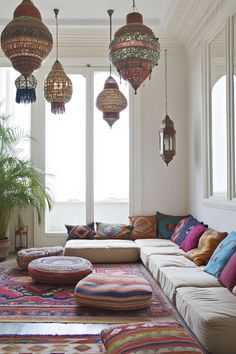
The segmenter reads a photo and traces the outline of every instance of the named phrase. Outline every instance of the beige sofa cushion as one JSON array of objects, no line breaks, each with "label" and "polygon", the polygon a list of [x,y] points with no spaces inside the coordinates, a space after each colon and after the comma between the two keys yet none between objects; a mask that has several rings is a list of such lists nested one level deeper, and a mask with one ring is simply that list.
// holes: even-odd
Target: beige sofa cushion
[{"label": "beige sofa cushion", "polygon": [[143,247],[167,247],[169,246],[177,248],[178,247],[175,243],[168,239],[138,239],[134,241],[138,246]]},{"label": "beige sofa cushion", "polygon": [[155,279],[155,280],[159,281],[159,269],[162,267],[167,267],[171,266],[180,267],[189,267],[187,268],[197,267],[194,262],[193,262],[182,255],[151,255],[149,259],[149,265],[148,267],[150,271]]},{"label": "beige sofa cushion", "polygon": [[198,338],[201,343],[205,346],[207,350],[215,354],[236,354],[236,297],[228,289],[221,287],[204,288],[188,287],[177,289],[176,300],[176,305],[178,310],[188,325]]},{"label": "beige sofa cushion", "polygon": [[84,258],[88,260],[93,263],[115,263],[136,262],[139,260],[139,256],[140,252],[137,244],[130,240],[68,240],[65,246],[64,255],[67,256],[75,256]]},{"label": "beige sofa cushion", "polygon": [[141,247],[140,252],[140,257],[145,266],[148,267],[149,263],[150,256],[159,254],[166,255],[183,255],[184,253],[184,251],[183,251],[177,247],[166,247],[162,246],[164,247]]},{"label": "beige sofa cushion", "polygon": [[192,287],[190,286],[199,287],[220,287],[221,285],[217,279],[213,276],[203,271],[203,268],[199,267],[188,268],[178,267],[163,267],[159,269],[159,281],[162,288],[167,296],[175,303],[176,292],[178,288],[185,287]]}]

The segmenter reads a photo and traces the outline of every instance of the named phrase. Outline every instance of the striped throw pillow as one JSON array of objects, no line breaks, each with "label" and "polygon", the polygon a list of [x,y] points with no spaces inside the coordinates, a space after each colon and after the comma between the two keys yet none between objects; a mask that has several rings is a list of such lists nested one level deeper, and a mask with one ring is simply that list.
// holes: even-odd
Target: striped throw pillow
[{"label": "striped throw pillow", "polygon": [[152,289],[147,280],[140,277],[131,275],[127,276],[109,275],[102,273],[93,273],[78,282],[74,292],[75,299],[80,305],[97,308],[121,311],[135,310],[145,308],[149,305],[152,295]]},{"label": "striped throw pillow", "polygon": [[176,322],[172,322],[150,322],[138,324],[131,324],[116,326],[112,326],[106,329],[102,330],[101,335],[102,340],[106,349],[107,354],[135,353],[139,354],[144,353],[154,354],[155,353],[184,353],[189,354],[204,353],[196,342],[180,324]]}]

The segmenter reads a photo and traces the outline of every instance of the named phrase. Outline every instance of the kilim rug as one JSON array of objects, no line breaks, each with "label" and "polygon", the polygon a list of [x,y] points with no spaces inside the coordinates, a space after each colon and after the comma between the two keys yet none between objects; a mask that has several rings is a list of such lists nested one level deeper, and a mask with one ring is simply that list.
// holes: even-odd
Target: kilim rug
[{"label": "kilim rug", "polygon": [[81,353],[90,354],[101,353],[105,353],[105,348],[99,335],[57,335],[53,336],[47,335],[4,335],[0,337],[0,354],[7,354],[11,353],[18,354],[72,354]]},{"label": "kilim rug", "polygon": [[166,298],[162,291],[147,269],[140,263],[134,263],[130,264],[114,264],[96,265],[95,272],[99,272],[122,276],[128,274],[138,275],[147,279],[153,290],[153,295],[150,305],[147,309],[132,311],[120,312],[109,310],[102,310],[79,306],[74,299],[74,285],[66,286],[65,287],[35,283],[26,271],[22,271],[11,265],[0,265],[0,322],[58,322],[69,323],[73,322],[82,323],[125,323],[143,321],[152,321],[158,319],[174,318],[179,319],[177,312],[173,306]]}]

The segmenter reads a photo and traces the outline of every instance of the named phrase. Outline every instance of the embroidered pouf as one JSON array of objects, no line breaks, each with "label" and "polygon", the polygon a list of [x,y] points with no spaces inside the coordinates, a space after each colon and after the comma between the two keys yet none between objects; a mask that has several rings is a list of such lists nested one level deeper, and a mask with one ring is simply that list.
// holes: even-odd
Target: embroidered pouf
[{"label": "embroidered pouf", "polygon": [[78,257],[63,256],[59,257],[45,257],[34,260],[28,265],[28,271],[30,275],[36,282],[52,284],[71,284],[76,283],[80,280],[88,275],[93,271],[93,267],[90,261]]},{"label": "embroidered pouf", "polygon": [[102,273],[93,273],[77,283],[74,293],[75,298],[78,303],[83,306],[105,309],[121,311],[135,310],[145,308],[148,306],[152,297],[152,289],[147,280],[140,277],[131,275],[127,276],[110,275]]},{"label": "embroidered pouf", "polygon": [[18,251],[16,259],[19,267],[22,269],[27,269],[30,262],[34,260],[42,257],[57,256],[62,256],[63,254],[64,248],[60,246],[56,246],[52,247],[48,247],[34,248],[23,249],[19,251]]}]

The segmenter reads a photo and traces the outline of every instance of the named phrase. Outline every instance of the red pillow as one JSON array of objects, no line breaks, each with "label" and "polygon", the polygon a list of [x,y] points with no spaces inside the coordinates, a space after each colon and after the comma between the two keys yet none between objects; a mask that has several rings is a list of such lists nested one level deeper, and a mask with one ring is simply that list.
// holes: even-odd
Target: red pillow
[{"label": "red pillow", "polygon": [[194,226],[193,226],[182,243],[181,242],[180,248],[187,252],[198,247],[198,243],[200,238],[202,235],[207,229],[203,224],[198,224]]},{"label": "red pillow", "polygon": [[223,286],[227,287],[228,289],[232,291],[236,284],[236,251],[230,258],[220,275],[219,280]]}]

